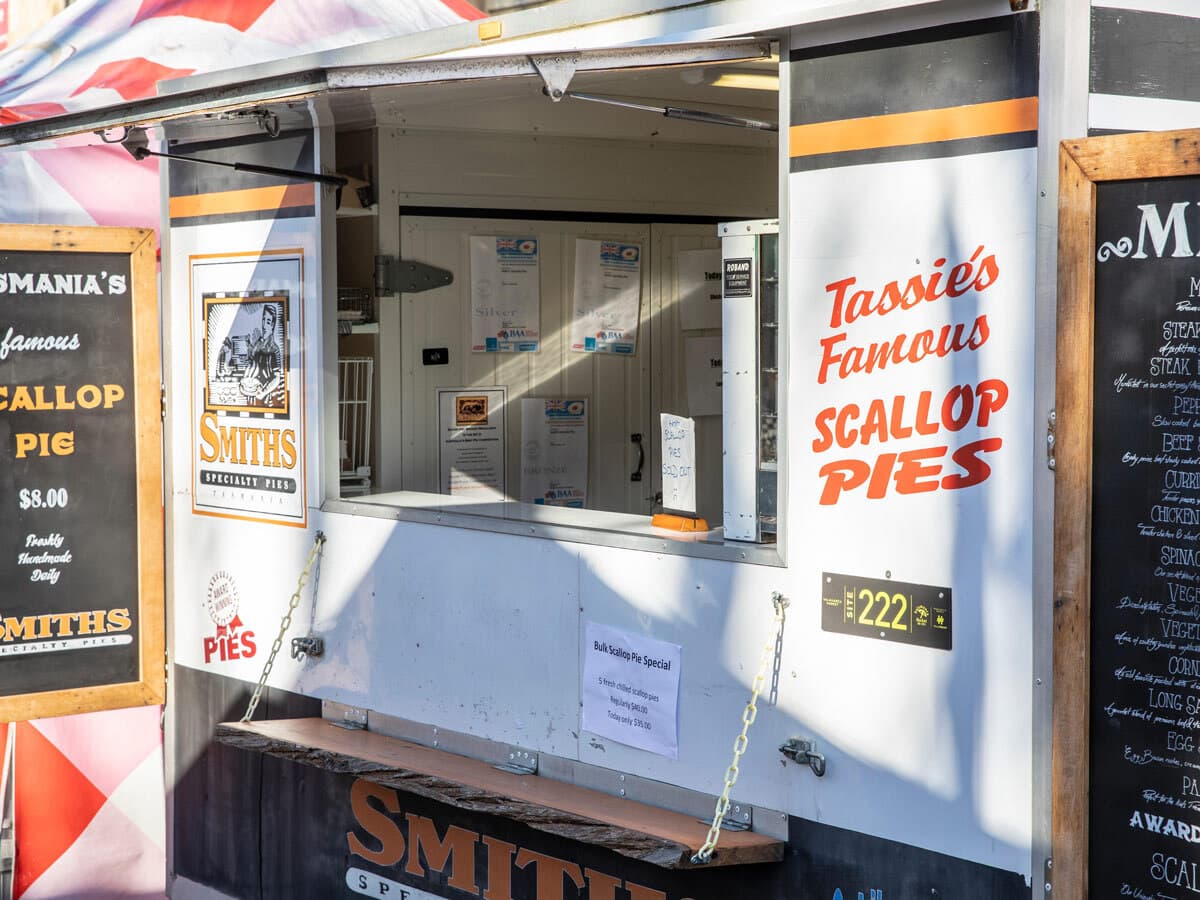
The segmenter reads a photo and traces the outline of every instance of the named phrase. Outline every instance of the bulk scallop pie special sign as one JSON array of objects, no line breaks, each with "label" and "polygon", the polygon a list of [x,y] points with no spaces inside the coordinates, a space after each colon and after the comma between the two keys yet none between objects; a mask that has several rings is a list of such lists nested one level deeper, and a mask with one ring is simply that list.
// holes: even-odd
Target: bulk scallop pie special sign
[{"label": "bulk scallop pie special sign", "polygon": [[154,233],[143,229],[0,226],[0,720],[18,720],[161,702],[163,694],[163,584],[159,375]]}]

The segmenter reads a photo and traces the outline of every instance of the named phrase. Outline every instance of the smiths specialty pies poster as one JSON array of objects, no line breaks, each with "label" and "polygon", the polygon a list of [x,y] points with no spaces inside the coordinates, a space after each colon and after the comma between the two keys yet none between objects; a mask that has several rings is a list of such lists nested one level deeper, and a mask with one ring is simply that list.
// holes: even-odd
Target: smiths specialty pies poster
[{"label": "smiths specialty pies poster", "polygon": [[303,344],[302,305],[302,256],[298,251],[270,251],[246,257],[192,257],[192,441],[193,511],[200,514],[302,526],[306,523],[303,375],[300,361]]}]

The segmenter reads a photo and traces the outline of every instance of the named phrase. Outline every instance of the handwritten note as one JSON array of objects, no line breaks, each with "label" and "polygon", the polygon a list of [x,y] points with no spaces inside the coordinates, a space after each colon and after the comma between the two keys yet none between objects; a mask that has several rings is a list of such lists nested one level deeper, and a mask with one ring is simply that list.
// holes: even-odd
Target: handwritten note
[{"label": "handwritten note", "polygon": [[695,436],[695,423],[694,419],[660,413],[663,504],[665,509],[694,514],[696,507]]}]

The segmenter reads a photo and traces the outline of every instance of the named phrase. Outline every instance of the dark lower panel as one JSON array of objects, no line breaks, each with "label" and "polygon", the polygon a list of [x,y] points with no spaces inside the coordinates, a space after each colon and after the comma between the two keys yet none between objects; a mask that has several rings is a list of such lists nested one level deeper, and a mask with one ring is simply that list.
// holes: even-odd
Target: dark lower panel
[{"label": "dark lower panel", "polygon": [[[502,818],[451,808],[396,787],[209,743],[215,722],[240,718],[251,686],[177,667],[176,723],[182,759],[176,801],[174,872],[244,900],[323,900],[361,896],[424,900],[430,896],[468,900],[835,900],[920,900],[1029,900],[1030,891],[1021,876],[912,847],[796,818],[790,819],[788,852],[783,863],[672,872]],[[273,718],[319,715],[319,701],[271,691],[266,712]]]},{"label": "dark lower panel", "polygon": [[[243,900],[257,900],[261,897],[259,880],[260,809],[263,805],[262,760],[251,754],[239,753],[211,741],[216,723],[240,719],[247,707],[254,685],[176,665],[170,672],[175,685],[174,723],[176,752],[176,780],[172,786],[175,816],[171,824],[174,834],[174,857],[168,868],[175,873]],[[262,697],[254,718],[287,718],[320,715],[320,701],[268,688]]]}]

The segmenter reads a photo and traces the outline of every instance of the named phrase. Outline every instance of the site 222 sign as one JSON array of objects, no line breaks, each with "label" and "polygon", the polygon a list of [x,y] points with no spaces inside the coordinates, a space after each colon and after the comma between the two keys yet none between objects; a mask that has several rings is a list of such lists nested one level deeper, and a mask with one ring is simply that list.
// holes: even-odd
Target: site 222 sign
[{"label": "site 222 sign", "polygon": [[163,569],[161,489],[161,419],[154,231],[142,229],[0,225],[0,472],[0,646],[0,722],[161,703],[164,697]]}]

